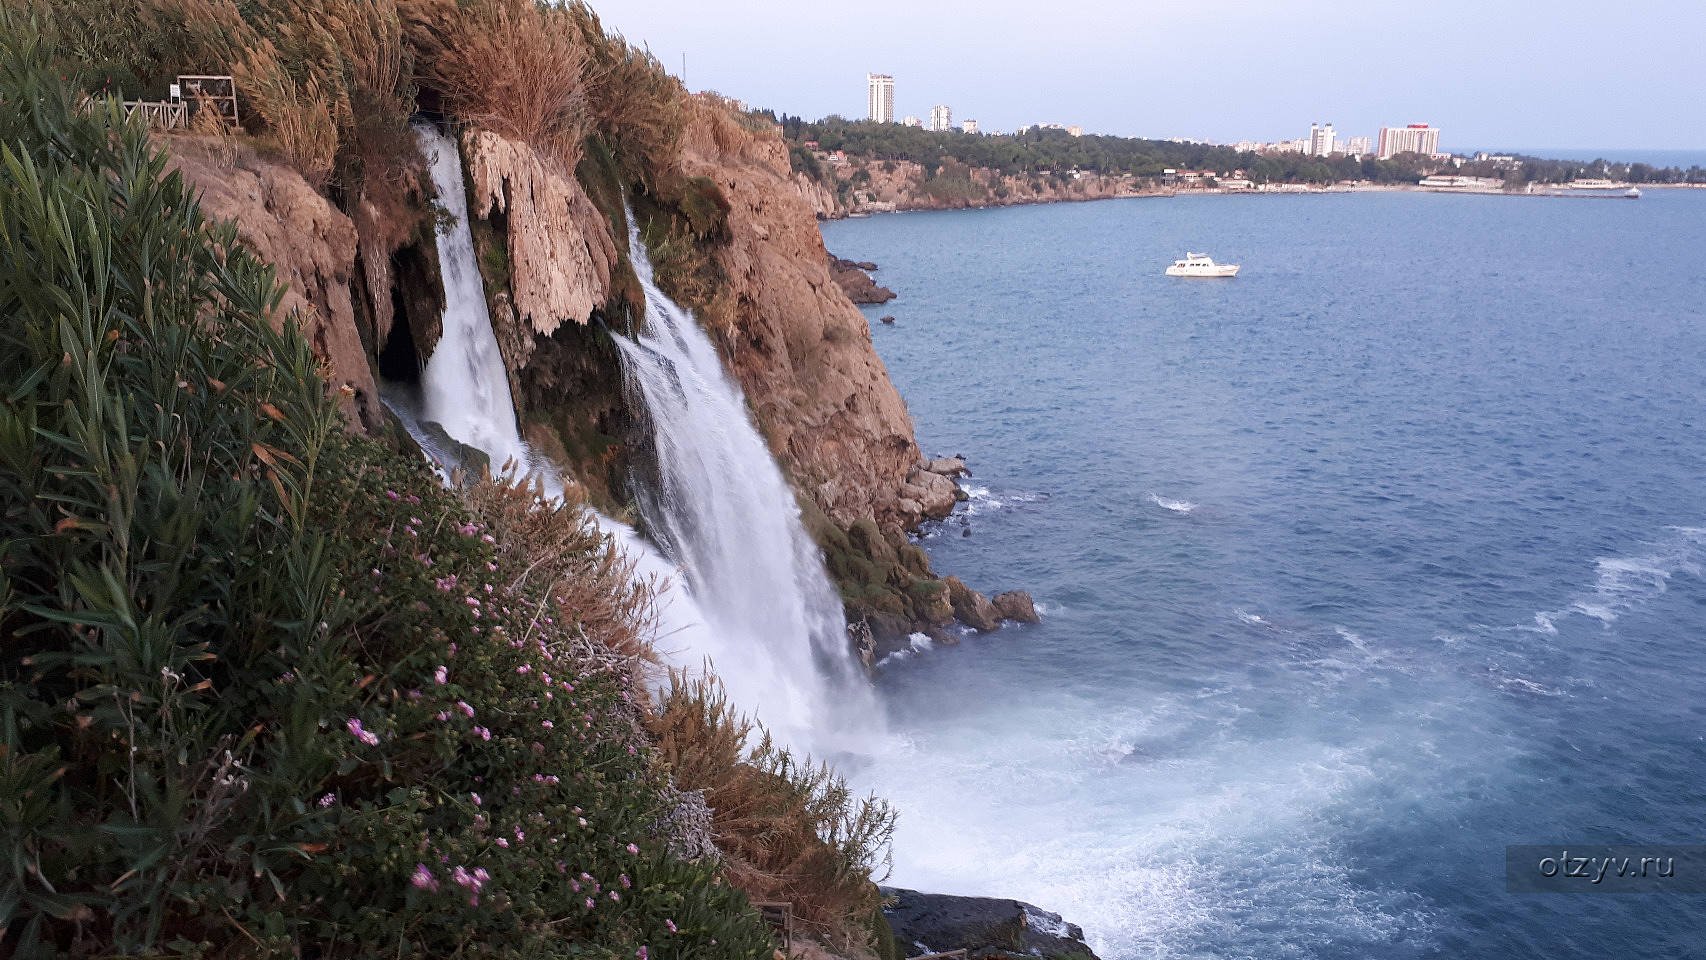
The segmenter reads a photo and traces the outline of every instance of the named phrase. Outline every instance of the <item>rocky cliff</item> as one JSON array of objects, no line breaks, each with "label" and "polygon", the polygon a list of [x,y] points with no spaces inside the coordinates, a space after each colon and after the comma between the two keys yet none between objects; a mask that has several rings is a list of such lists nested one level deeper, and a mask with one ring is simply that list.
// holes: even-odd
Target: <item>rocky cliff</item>
[{"label": "rocky cliff", "polygon": [[[816,222],[820,211],[789,168],[787,148],[777,133],[746,123],[717,98],[693,98],[670,176],[715,216],[685,243],[701,261],[712,306],[701,311],[750,403],[756,421],[795,488],[809,527],[820,542],[853,619],[870,624],[862,654],[869,663],[919,629],[936,631],[956,618],[992,630],[1003,617],[981,593],[939,580],[907,532],[955,508],[957,469],[935,469],[916,446],[910,416],[871,341],[869,324],[836,281]],[[470,225],[525,438],[583,482],[597,503],[613,510],[628,500],[629,455],[644,443],[609,334],[594,319],[626,323],[643,305],[627,256],[622,198],[631,192],[612,161],[585,160],[575,171],[532,145],[469,127],[460,137],[469,188]],[[430,210],[417,178],[401,177],[389,192],[363,189],[348,217],[292,171],[217,138],[173,137],[169,150],[214,216],[235,220],[244,239],[275,266],[290,288],[285,307],[299,311],[354,424],[369,431],[386,423],[376,387],[380,375],[409,379],[436,345],[440,314]],[[674,213],[659,196],[646,196],[648,215]]]},{"label": "rocky cliff", "polygon": [[201,197],[201,209],[212,219],[234,221],[241,241],[272,266],[288,288],[276,319],[280,322],[294,310],[317,355],[323,359],[347,419],[365,430],[373,430],[385,421],[357,312],[365,307],[355,292],[357,233],[353,221],[317,192],[293,169],[262,159],[248,146],[214,137],[177,136],[167,144],[172,166]]},{"label": "rocky cliff", "polygon": [[887,161],[822,154],[818,156],[822,182],[798,173],[796,192],[813,199],[814,209],[824,220],[872,212],[973,208],[1164,195],[1169,193],[1131,175],[1106,175],[1089,171],[1071,171],[1006,174],[992,168],[968,166],[948,159],[930,168],[912,161]]},{"label": "rocky cliff", "polygon": [[798,485],[836,525],[844,529],[864,518],[886,525],[919,521],[923,513],[903,503],[902,489],[920,458],[909,414],[872,345],[868,323],[833,280],[813,209],[794,191],[784,141],[742,127],[719,105],[699,102],[683,139],[681,161],[686,174],[713,179],[728,201],[728,240],[715,254],[730,283],[737,331],[732,366],[772,447]]}]

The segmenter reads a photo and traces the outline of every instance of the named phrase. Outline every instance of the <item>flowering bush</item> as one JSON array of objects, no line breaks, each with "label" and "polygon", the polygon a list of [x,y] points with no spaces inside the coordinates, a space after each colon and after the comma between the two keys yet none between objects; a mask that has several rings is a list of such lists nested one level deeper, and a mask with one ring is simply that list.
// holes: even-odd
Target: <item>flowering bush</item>
[{"label": "flowering bush", "polygon": [[[771,948],[754,911],[708,864],[677,860],[658,829],[661,789],[622,658],[604,640],[626,641],[644,604],[627,595],[585,610],[556,585],[529,577],[533,565],[420,464],[342,430],[309,348],[291,322],[272,325],[280,296],[270,270],[244,251],[230,227],[206,223],[181,180],[113,104],[82,112],[53,77],[37,44],[0,22],[0,381],[9,386],[0,400],[0,828],[13,854],[0,868],[0,942],[9,956],[91,955],[436,956],[756,957]],[[605,543],[581,539],[582,563],[560,570],[610,570]],[[537,522],[580,524],[572,506]],[[597,591],[636,589],[607,576]]]}]

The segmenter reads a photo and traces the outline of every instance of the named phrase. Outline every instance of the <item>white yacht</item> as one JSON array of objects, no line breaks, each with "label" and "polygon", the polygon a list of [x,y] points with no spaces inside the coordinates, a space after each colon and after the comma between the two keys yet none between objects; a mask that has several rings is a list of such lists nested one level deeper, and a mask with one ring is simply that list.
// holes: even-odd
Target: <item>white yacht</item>
[{"label": "white yacht", "polygon": [[1239,269],[1239,264],[1216,264],[1207,254],[1188,253],[1184,258],[1177,260],[1165,270],[1166,275],[1181,277],[1235,277]]}]

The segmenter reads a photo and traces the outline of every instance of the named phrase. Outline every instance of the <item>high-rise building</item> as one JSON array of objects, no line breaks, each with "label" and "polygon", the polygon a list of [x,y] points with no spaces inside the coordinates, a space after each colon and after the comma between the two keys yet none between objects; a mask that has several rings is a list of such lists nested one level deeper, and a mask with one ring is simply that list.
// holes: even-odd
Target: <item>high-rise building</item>
[{"label": "high-rise building", "polygon": [[1373,143],[1372,138],[1365,136],[1347,138],[1342,152],[1355,156],[1364,156],[1373,152]]},{"label": "high-rise building", "polygon": [[1067,126],[1068,135],[1076,138],[1083,136],[1083,130],[1082,126],[1076,125]]},{"label": "high-rise building", "polygon": [[894,119],[894,81],[891,75],[867,73],[868,89],[868,120],[880,123],[892,123]]},{"label": "high-rise building", "polygon": [[907,127],[923,127],[923,121],[916,116],[908,115],[902,119],[902,124]]},{"label": "high-rise building", "polygon": [[962,122],[961,127],[962,132],[969,134],[976,134],[979,132],[978,121],[974,119],[969,119]]},{"label": "high-rise building", "polygon": [[950,107],[946,105],[937,105],[932,107],[930,125],[930,129],[934,131],[943,132],[950,130],[952,125]]},{"label": "high-rise building", "polygon": [[1311,128],[1308,151],[1311,155],[1324,157],[1332,155],[1335,151],[1335,132],[1332,124],[1328,123],[1324,125],[1311,124]]},{"label": "high-rise building", "polygon": [[1383,160],[1402,153],[1415,153],[1430,155],[1438,152],[1439,130],[1426,124],[1410,124],[1404,127],[1381,127],[1379,134],[1378,156]]}]

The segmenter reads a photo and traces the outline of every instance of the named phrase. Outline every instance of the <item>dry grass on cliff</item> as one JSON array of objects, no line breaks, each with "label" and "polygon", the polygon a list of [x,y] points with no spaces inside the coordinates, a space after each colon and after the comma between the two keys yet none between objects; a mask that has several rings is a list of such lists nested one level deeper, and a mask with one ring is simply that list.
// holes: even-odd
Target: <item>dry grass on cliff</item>
[{"label": "dry grass on cliff", "polygon": [[543,501],[537,487],[527,482],[515,482],[487,477],[469,485],[464,494],[472,513],[481,518],[497,542],[498,553],[515,555],[525,574],[512,588],[544,586],[559,606],[553,617],[568,618],[587,647],[580,654],[597,658],[614,656],[626,672],[639,676],[651,674],[662,662],[649,640],[655,624],[656,593],[662,586],[636,577],[632,561],[602,533],[571,487],[562,504]]},{"label": "dry grass on cliff", "polygon": [[442,93],[447,111],[461,119],[530,144],[561,159],[570,170],[578,164],[588,121],[588,101],[585,86],[590,61],[579,29],[568,11],[529,0],[403,0],[401,7],[410,41],[418,53],[417,68],[423,81]]},{"label": "dry grass on cliff", "polygon": [[594,130],[628,163],[628,173],[654,188],[660,180],[678,175],[679,141],[686,124],[689,98],[681,83],[647,50],[629,43],[618,33],[606,31],[595,12],[583,0],[573,0],[562,7],[565,16],[575,25],[590,62],[586,80],[590,115]]},{"label": "dry grass on cliff", "polygon": [[[647,722],[678,789],[704,791],[727,878],[752,898],[791,901],[797,922],[829,947],[852,951],[870,946],[871,931],[866,924],[880,896],[871,879],[886,876],[895,813],[879,799],[855,797],[846,783],[826,765],[798,760],[747,717],[735,712],[717,681],[675,674]],[[753,733],[759,734],[758,744],[749,746]]]}]

